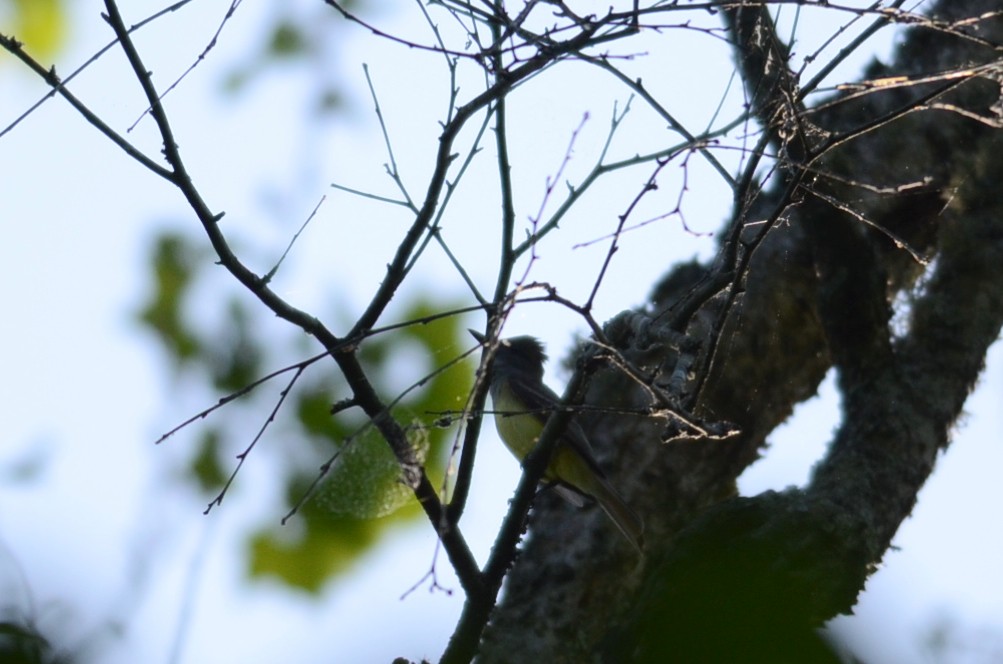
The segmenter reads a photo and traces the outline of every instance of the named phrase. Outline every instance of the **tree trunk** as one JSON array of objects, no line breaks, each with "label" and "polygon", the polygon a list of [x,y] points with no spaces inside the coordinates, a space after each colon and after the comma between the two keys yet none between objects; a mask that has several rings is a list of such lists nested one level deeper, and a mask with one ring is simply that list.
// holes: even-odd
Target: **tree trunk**
[{"label": "tree trunk", "polygon": [[[758,8],[743,7],[725,14],[754,111],[784,162],[766,189],[740,193],[714,263],[678,265],[656,286],[645,310],[626,312],[606,324],[606,332],[624,358],[650,377],[644,388],[609,364],[590,385],[589,402],[605,409],[586,426],[614,482],[646,522],[646,555],[639,559],[595,508],[579,511],[544,493],[535,502],[529,535],[481,644],[480,661],[823,661],[831,656],[815,642],[814,627],[851,608],[931,472],[1003,322],[1003,208],[998,191],[1003,178],[999,64],[1003,27],[995,2],[943,0],[923,23],[910,27],[891,65],[872,64],[868,80],[974,72],[896,87],[875,85],[806,110],[797,99],[797,82],[781,67],[767,67],[766,49],[783,56],[783,45],[760,37],[773,34],[768,16]],[[758,455],[768,435],[810,396],[831,367],[837,368],[843,404],[843,422],[806,487],[737,498],[734,480]],[[672,418],[626,414],[627,410],[651,408],[653,388],[702,422],[704,434]],[[908,318],[905,327],[891,324],[893,311]],[[962,26],[963,17],[983,17]]]}]

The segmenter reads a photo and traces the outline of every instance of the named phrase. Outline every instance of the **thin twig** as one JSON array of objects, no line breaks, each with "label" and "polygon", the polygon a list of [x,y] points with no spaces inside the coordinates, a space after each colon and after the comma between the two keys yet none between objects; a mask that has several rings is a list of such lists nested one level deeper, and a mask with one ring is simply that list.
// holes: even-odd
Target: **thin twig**
[{"label": "thin twig", "polygon": [[281,392],[278,400],[267,418],[248,446],[237,456],[238,462],[218,494],[207,506],[203,514],[208,514],[214,506],[221,505],[223,499],[251,452],[275,418],[282,405],[298,379],[303,373],[306,367],[298,367],[285,389]]},{"label": "thin twig", "polygon": [[319,209],[326,199],[326,194],[318,202],[310,214],[293,236],[285,250],[271,270],[263,276],[263,281],[265,284],[269,283],[276,273],[299,237],[306,227],[315,216]]}]

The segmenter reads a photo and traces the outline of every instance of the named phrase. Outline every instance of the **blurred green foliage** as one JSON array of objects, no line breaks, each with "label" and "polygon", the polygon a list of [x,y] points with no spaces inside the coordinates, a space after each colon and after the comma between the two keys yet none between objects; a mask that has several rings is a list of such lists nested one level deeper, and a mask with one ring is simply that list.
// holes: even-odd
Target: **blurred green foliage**
[{"label": "blurred green foliage", "polygon": [[154,293],[139,313],[141,322],[156,332],[160,341],[167,346],[167,350],[179,365],[200,355],[199,341],[188,329],[182,318],[181,304],[193,278],[195,269],[204,255],[185,238],[177,235],[165,235],[158,239],[151,261],[154,281]]},{"label": "blurred green foliage", "polygon": [[54,55],[66,42],[68,20],[64,0],[0,0],[0,32],[14,37],[24,44],[28,52],[40,59],[45,59]]},{"label": "blurred green foliage", "polygon": [[70,657],[56,652],[47,638],[36,629],[33,625],[12,620],[0,620],[0,662],[7,664],[68,664],[72,661]]},{"label": "blurred green foliage", "polygon": [[[333,360],[325,358],[308,367],[288,392],[278,412],[273,413],[295,372],[280,374],[189,426],[172,444],[187,445],[186,463],[175,475],[211,502],[226,484],[242,453],[267,421],[268,428],[247,458],[248,465],[266,466],[280,484],[285,504],[276,504],[274,521],[247,536],[247,569],[251,577],[274,577],[293,587],[316,593],[329,578],[348,569],[391,528],[424,516],[409,491],[401,484],[399,466],[387,444],[357,407],[332,412],[335,403],[351,396]],[[282,324],[248,293],[215,269],[215,257],[200,237],[165,232],[152,243],[150,291],[135,313],[140,324],[157,338],[188,408],[203,390],[205,405],[239,392],[263,376],[320,352],[318,345],[305,344],[302,331]],[[371,337],[361,343],[358,355],[379,394],[404,428],[435,482],[441,477],[455,430],[437,426],[442,411],[461,409],[472,379],[473,365],[465,362],[435,373],[468,345],[459,317],[408,326]],[[233,62],[224,78],[224,92],[238,95],[270,74],[304,71],[312,82],[312,105],[322,114],[339,108],[342,100],[337,69],[332,67],[342,20],[324,4],[296,7],[274,0],[257,45]],[[417,320],[452,307],[454,303],[434,301],[431,296],[420,296],[408,305],[396,308],[394,320]],[[282,527],[280,521],[295,505],[297,514]],[[243,485],[240,473],[229,491],[239,493]],[[197,412],[181,411],[170,414],[181,421]],[[230,498],[215,510],[235,504]],[[346,317],[330,316],[343,324]]]},{"label": "blurred green foliage", "polygon": [[[249,456],[248,463],[266,463],[283,488],[286,505],[275,505],[275,521],[248,536],[248,570],[252,577],[269,576],[310,592],[318,592],[329,578],[348,569],[391,528],[424,516],[409,490],[401,484],[399,466],[387,443],[357,407],[332,412],[334,403],[351,396],[333,359],[324,358],[308,367],[292,387],[264,436]],[[316,346],[304,351],[302,330],[272,325],[276,317],[224,277],[199,239],[166,232],[157,239],[151,253],[152,280],[148,296],[137,312],[137,319],[158,339],[172,367],[175,380],[204,385],[207,404],[235,393],[276,368],[292,365],[321,350]],[[439,426],[443,411],[460,410],[470,388],[474,369],[472,361],[458,362],[440,371],[468,346],[461,317],[447,317],[427,322],[432,314],[453,308],[456,303],[435,301],[425,294],[398,308],[397,320],[418,322],[370,337],[359,345],[359,358],[384,401],[404,428],[434,481],[441,479],[456,428]],[[181,478],[212,501],[236,466],[235,455],[243,451],[270,416],[295,372],[285,372],[191,425],[197,433]],[[282,528],[279,518],[296,505],[297,514]],[[181,420],[196,413],[183,411],[175,415]],[[228,297],[209,293],[229,289]]]},{"label": "blurred green foliage", "polygon": [[[339,28],[345,22],[321,2],[307,8],[287,6],[283,3],[276,3],[273,10],[276,15],[270,23],[257,51],[247,54],[241,62],[232,67],[224,81],[224,89],[231,94],[238,94],[278,67],[298,66],[308,68],[314,86],[310,93],[310,106],[317,114],[324,115],[341,109],[344,99],[333,68],[331,55],[337,49]],[[358,4],[354,2],[342,2],[343,7],[351,8]]]}]

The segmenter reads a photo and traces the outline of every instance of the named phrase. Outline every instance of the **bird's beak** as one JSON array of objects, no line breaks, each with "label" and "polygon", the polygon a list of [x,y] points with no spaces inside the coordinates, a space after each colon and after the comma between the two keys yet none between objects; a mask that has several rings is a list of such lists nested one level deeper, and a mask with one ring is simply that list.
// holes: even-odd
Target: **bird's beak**
[{"label": "bird's beak", "polygon": [[468,331],[479,343],[483,345],[488,339],[482,334],[472,329],[468,329]]}]

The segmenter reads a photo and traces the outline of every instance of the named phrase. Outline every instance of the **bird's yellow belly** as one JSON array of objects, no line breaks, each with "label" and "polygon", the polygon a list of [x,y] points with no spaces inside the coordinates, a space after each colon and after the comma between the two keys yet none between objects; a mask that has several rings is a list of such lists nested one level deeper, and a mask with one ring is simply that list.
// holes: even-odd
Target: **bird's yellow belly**
[{"label": "bird's yellow belly", "polygon": [[495,419],[498,432],[503,441],[515,457],[521,461],[535,446],[542,431],[543,427],[537,418],[531,414],[515,415],[507,415],[497,412]]}]

